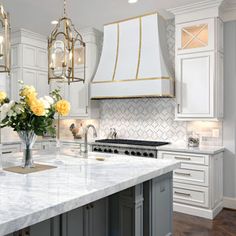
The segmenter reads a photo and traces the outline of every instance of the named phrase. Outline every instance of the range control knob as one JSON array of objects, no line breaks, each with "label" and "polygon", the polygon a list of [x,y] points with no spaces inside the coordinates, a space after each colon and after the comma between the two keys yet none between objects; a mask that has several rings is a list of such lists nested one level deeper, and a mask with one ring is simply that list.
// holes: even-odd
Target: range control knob
[{"label": "range control knob", "polygon": [[102,152],[102,149],[100,148],[99,147],[98,152]]},{"label": "range control knob", "polygon": [[114,153],[117,154],[119,153],[118,150],[114,150]]},{"label": "range control knob", "polygon": [[144,152],[143,155],[144,157],[148,157],[148,153],[146,152]]},{"label": "range control knob", "polygon": [[131,155],[135,156],[137,154],[133,151],[131,151]]},{"label": "range control knob", "polygon": [[108,152],[108,150],[106,149],[104,149],[104,152]]},{"label": "range control knob", "polygon": [[139,152],[137,152],[137,156],[141,156],[141,153]]},{"label": "range control knob", "polygon": [[154,154],[153,153],[149,153],[149,157],[153,158],[154,156]]},{"label": "range control knob", "polygon": [[95,152],[99,150],[96,148],[94,148],[93,151],[95,151]]},{"label": "range control knob", "polygon": [[129,151],[125,151],[125,153],[124,151],[125,155],[130,155]]},{"label": "range control knob", "polygon": [[112,153],[112,149],[109,149],[108,152],[111,153]]}]

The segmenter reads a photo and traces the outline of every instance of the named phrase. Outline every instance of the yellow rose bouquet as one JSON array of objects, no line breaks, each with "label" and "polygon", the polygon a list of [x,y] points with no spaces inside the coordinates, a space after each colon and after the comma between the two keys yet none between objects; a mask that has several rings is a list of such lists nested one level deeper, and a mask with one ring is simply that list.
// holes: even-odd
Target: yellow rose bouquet
[{"label": "yellow rose bouquet", "polygon": [[34,131],[35,134],[41,136],[46,132],[49,133],[55,133],[55,129],[53,125],[54,117],[57,112],[59,115],[66,116],[70,111],[70,104],[60,96],[60,91],[56,90],[52,91],[49,96],[38,97],[37,92],[33,86],[29,86],[23,84],[19,94],[19,102],[11,101],[8,99],[6,93],[0,90],[0,103],[1,123],[1,127],[12,127],[16,132],[23,131]]},{"label": "yellow rose bouquet", "polygon": [[[0,91],[0,112],[1,118],[0,120],[1,128],[6,127],[12,127],[19,135],[22,141],[25,145],[25,161],[24,166],[33,166],[31,155],[31,150],[34,143],[37,135],[40,136],[47,132],[48,133],[55,134],[55,128],[53,124],[54,120],[55,114],[58,114],[62,116],[66,116],[70,111],[70,103],[63,99],[62,98],[59,90],[55,90],[51,92],[49,96],[39,97],[38,96],[37,92],[33,86],[25,85],[22,82],[19,94],[19,101],[10,101],[5,92]],[[28,161],[26,160],[28,155]]]}]

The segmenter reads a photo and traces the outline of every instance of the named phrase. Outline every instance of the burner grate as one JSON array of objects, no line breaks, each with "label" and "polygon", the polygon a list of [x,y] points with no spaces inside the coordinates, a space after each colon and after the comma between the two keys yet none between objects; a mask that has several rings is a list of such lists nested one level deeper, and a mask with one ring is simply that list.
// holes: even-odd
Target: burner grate
[{"label": "burner grate", "polygon": [[94,141],[98,143],[117,144],[124,144],[129,145],[146,146],[160,146],[169,144],[169,142],[152,141],[138,140],[122,139],[103,139],[99,140]]}]

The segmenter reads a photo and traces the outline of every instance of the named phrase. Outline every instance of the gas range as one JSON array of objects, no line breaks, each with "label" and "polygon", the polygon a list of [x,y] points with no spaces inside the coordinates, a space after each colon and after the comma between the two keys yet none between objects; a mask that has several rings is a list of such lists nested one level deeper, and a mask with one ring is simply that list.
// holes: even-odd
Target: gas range
[{"label": "gas range", "polygon": [[126,155],[137,156],[144,157],[157,158],[157,147],[160,146],[169,144],[169,142],[152,141],[140,140],[120,139],[103,139],[99,140],[96,140],[92,145],[92,151],[97,152],[106,153],[110,153]]}]

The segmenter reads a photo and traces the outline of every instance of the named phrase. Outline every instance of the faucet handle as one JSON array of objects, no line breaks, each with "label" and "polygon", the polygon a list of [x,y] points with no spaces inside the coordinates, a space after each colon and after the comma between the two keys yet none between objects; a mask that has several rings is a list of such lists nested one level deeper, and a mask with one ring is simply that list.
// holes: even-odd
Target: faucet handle
[{"label": "faucet handle", "polygon": [[110,138],[112,139],[113,133],[113,128],[110,128],[110,130],[107,136],[107,139],[111,139]]},{"label": "faucet handle", "polygon": [[117,132],[115,128],[113,128],[113,132],[112,137],[113,139],[117,139]]}]

